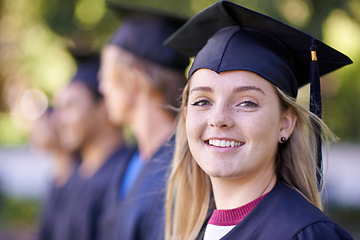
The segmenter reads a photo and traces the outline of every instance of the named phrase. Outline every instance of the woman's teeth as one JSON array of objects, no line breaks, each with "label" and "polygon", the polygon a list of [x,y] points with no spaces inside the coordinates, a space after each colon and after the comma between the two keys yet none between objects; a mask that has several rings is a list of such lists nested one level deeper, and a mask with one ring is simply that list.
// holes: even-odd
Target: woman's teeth
[{"label": "woman's teeth", "polygon": [[243,143],[235,141],[224,140],[214,139],[210,139],[208,142],[210,146],[225,147],[237,147],[243,145]]}]

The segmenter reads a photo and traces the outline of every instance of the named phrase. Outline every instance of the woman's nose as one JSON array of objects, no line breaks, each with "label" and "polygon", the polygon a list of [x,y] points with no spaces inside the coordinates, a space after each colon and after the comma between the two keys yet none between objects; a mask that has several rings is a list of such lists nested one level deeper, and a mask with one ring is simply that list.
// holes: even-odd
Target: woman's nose
[{"label": "woman's nose", "polygon": [[232,117],[231,110],[226,106],[222,105],[214,108],[209,117],[208,122],[209,126],[213,127],[222,128],[228,128],[233,126],[234,124],[234,122]]}]

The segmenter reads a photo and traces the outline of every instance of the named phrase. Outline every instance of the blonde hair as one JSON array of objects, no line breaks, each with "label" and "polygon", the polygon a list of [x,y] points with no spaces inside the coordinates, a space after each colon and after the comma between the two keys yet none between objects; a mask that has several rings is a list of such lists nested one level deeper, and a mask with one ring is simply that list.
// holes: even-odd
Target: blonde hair
[{"label": "blonde hair", "polygon": [[[195,239],[197,236],[206,218],[210,202],[211,186],[209,177],[195,162],[189,149],[186,135],[184,110],[188,103],[189,87],[189,82],[184,89],[182,96],[182,100],[176,133],[176,142],[170,177],[168,178],[166,201],[166,220],[165,239]],[[318,151],[316,143],[317,134],[320,130],[315,126],[320,126],[323,138],[323,142],[327,143],[335,138],[323,121],[303,107],[295,102],[295,99],[290,97],[276,87],[276,92],[279,98],[282,111],[291,110],[297,117],[297,121],[293,132],[291,136],[285,144],[279,144],[276,162],[276,172],[278,179],[301,193],[307,200],[322,210],[322,205],[319,191],[317,185],[317,163]]]}]

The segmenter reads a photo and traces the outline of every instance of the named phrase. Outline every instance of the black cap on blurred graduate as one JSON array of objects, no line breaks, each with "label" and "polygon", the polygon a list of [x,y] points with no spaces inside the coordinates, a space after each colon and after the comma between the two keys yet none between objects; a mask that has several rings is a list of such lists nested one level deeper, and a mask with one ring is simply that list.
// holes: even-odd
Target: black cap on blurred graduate
[{"label": "black cap on blurred graduate", "polygon": [[[227,1],[218,1],[218,2],[199,13],[192,18],[165,42],[165,45],[170,47],[189,56],[196,56],[189,72],[189,79],[196,70],[203,68],[209,69],[218,73],[226,71],[243,70],[254,72],[272,83],[292,97],[296,98],[299,88],[310,82],[311,86],[310,110],[321,119],[321,109],[320,76],[353,62],[348,57],[309,35],[274,19]],[[319,162],[318,167],[322,170],[321,139],[318,135]],[[319,188],[323,184],[319,173],[318,178]]]},{"label": "black cap on blurred graduate", "polygon": [[145,8],[131,8],[117,4],[117,5],[112,4],[111,7],[125,17],[122,23],[110,40],[108,44],[116,45],[129,52],[137,56],[167,68],[183,71],[189,65],[189,58],[179,53],[168,47],[163,46],[164,41],[181,26],[185,23],[185,19],[160,12],[158,13],[154,10],[148,10]]},{"label": "black cap on blurred graduate", "polygon": [[80,82],[84,84],[91,92],[94,96],[96,98],[101,98],[102,94],[100,93],[98,88],[99,86],[98,75],[100,67],[100,58],[98,54],[92,53],[87,54],[83,54],[72,52],[72,54],[77,64],[77,69],[75,75],[72,77],[71,82]]}]

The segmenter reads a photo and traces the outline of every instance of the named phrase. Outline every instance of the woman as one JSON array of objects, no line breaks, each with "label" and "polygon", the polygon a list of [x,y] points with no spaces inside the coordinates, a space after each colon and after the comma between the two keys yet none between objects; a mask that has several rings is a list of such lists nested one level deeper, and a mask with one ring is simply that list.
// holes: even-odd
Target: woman
[{"label": "woman", "polygon": [[74,165],[74,158],[71,152],[68,152],[60,142],[59,136],[58,121],[58,113],[52,108],[48,108],[46,111],[35,123],[31,133],[31,145],[38,150],[47,151],[52,152],[54,159],[54,166],[51,178],[52,182],[54,188],[60,188],[65,185],[70,176],[73,171]]},{"label": "woman", "polygon": [[[321,120],[321,103],[319,83],[319,76],[351,63],[349,58],[310,36],[268,17],[226,1],[220,1],[195,16],[167,41],[168,45],[190,56],[196,55],[192,66],[189,71],[189,81],[183,92],[183,100],[176,138],[176,146],[171,174],[168,182],[166,228],[166,239],[348,239],[352,239],[347,233],[323,214],[319,191],[321,187],[321,147],[319,139],[321,129],[325,140],[332,138],[332,134]],[[311,113],[295,102],[298,88],[311,81]],[[212,195],[216,206],[209,220],[205,220],[207,213],[211,213]]]},{"label": "woman", "polygon": [[70,189],[69,179],[73,176],[74,168],[76,164],[76,157],[62,145],[59,138],[59,131],[61,131],[58,122],[58,112],[52,108],[49,108],[35,123],[34,127],[31,134],[31,142],[32,146],[40,150],[48,150],[54,155],[54,164],[51,175],[51,181],[49,194],[42,209],[41,219],[39,228],[38,239],[42,240],[45,239],[52,239],[52,235],[56,225],[58,225],[61,220],[58,213],[63,209],[64,204],[66,204],[66,198]]},{"label": "woman", "polygon": [[[164,206],[166,179],[174,149],[174,140],[172,136],[175,130],[177,113],[172,108],[179,106],[178,97],[186,83],[184,72],[189,63],[189,59],[170,48],[163,47],[163,41],[178,29],[184,21],[145,9],[130,9],[129,14],[125,14],[122,23],[113,35],[110,41],[104,48],[102,52],[102,68],[101,85],[111,122],[117,125],[129,125],[139,148],[131,154],[128,165],[121,175],[113,181],[107,199],[107,210],[102,222],[101,239],[124,239],[129,240],[162,239],[164,226]],[[124,5],[120,3],[116,5],[120,13],[126,12]]]}]

